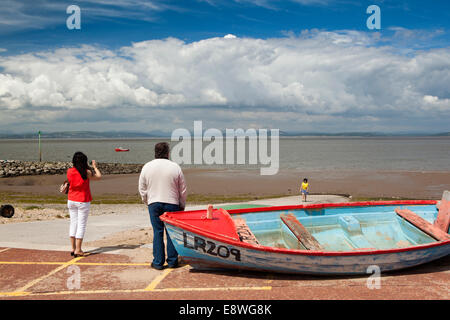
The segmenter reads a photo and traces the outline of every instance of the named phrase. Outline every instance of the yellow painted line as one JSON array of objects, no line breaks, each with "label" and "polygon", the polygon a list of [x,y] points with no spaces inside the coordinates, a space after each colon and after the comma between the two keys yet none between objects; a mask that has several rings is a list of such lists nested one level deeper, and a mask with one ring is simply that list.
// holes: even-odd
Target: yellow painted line
[{"label": "yellow painted line", "polygon": [[146,291],[150,291],[154,290],[159,283],[174,269],[166,269],[166,270],[155,278],[144,290]]},{"label": "yellow painted line", "polygon": [[[72,264],[74,264],[78,265],[95,266],[148,266],[151,264],[149,263],[100,263],[76,262]],[[31,262],[23,261],[25,262],[17,261],[0,261],[0,265],[4,264],[15,265],[63,265],[67,263],[68,262]]]},{"label": "yellow painted line", "polygon": [[57,295],[86,294],[99,294],[120,293],[133,293],[146,292],[142,289],[130,289],[116,290],[102,289],[100,290],[77,290],[69,291],[47,292],[43,292],[41,293],[37,292],[30,294],[33,296],[42,296]]},{"label": "yellow painted line", "polygon": [[52,275],[69,266],[73,264],[83,258],[84,257],[77,257],[64,264],[53,270],[47,274],[32,281],[27,284],[21,288],[17,289],[16,292],[24,292],[28,289],[33,286]]},{"label": "yellow painted line", "polygon": [[237,290],[235,291],[244,290],[270,290],[273,288],[270,286],[265,286],[261,287],[224,287],[204,288],[173,288],[155,289],[151,291],[160,292],[164,292],[169,291],[167,292],[186,291],[218,291]]},{"label": "yellow painted line", "polygon": [[81,262],[79,263],[74,263],[77,265],[96,266],[144,266],[149,267],[150,265],[150,263],[86,263]]},{"label": "yellow painted line", "polygon": [[25,262],[15,261],[0,261],[0,266],[1,264],[12,265],[62,265],[66,263],[68,262],[29,262],[23,261]]},{"label": "yellow painted line", "polygon": [[39,296],[62,295],[66,295],[95,294],[104,294],[127,293],[135,293],[158,292],[178,292],[189,291],[187,292],[196,291],[225,291],[230,290],[241,291],[252,290],[257,291],[266,290],[270,290],[273,288],[270,286],[265,286],[261,287],[225,287],[203,288],[169,288],[148,290],[146,289],[133,289],[111,290],[107,289],[99,290],[80,290],[66,291],[44,292],[0,292],[0,296]]},{"label": "yellow painted line", "polygon": [[4,248],[6,249],[1,249],[0,252],[1,253],[6,251],[10,249],[11,248]]},{"label": "yellow painted line", "polygon": [[29,295],[32,293],[30,292],[0,292],[0,296],[22,296]]}]

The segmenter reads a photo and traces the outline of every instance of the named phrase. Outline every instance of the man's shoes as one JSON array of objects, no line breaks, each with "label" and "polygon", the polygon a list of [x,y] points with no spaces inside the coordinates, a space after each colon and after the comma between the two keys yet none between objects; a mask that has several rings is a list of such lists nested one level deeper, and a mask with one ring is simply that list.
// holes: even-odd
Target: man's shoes
[{"label": "man's shoes", "polygon": [[168,268],[170,268],[174,269],[180,267],[180,264],[176,263],[175,265],[168,265]]},{"label": "man's shoes", "polygon": [[179,258],[174,265],[168,265],[169,268],[177,268],[185,266],[187,264],[180,258]]},{"label": "man's shoes", "polygon": [[164,268],[164,266],[162,266],[154,265],[152,262],[151,264],[151,268],[158,270],[163,270]]}]

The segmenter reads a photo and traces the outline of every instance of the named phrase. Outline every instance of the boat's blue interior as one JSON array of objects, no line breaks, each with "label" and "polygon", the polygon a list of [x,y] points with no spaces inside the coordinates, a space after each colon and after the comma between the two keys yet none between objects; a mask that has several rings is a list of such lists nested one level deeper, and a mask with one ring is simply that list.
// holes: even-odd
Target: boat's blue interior
[{"label": "boat's blue interior", "polygon": [[435,205],[395,205],[390,206],[340,207],[334,208],[289,210],[247,213],[232,216],[243,218],[260,243],[265,246],[295,249],[305,249],[280,218],[281,213],[287,214],[292,213],[300,222],[314,237],[326,251],[349,251],[366,248],[379,249],[400,248],[437,241],[397,215],[394,210],[398,208],[411,210],[424,219],[431,223],[435,221],[438,211]]}]

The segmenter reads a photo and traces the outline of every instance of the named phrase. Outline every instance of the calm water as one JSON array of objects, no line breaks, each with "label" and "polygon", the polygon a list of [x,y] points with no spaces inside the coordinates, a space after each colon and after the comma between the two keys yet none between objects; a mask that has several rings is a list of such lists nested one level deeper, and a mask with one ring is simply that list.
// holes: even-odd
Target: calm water
[{"label": "calm water", "polygon": [[[358,169],[424,171],[450,171],[450,137],[381,137],[371,138],[349,137],[297,137],[293,138],[280,138],[280,169],[322,170],[337,169]],[[66,140],[51,139],[42,141],[42,160],[47,161],[70,161],[74,151],[81,151],[87,154],[90,159],[94,159],[99,162],[144,163],[153,159],[154,145],[165,139],[105,139],[101,140],[93,139]],[[39,160],[37,140],[0,140],[0,159],[29,160]],[[215,165],[212,167],[243,168],[254,167],[247,164],[230,166],[220,165]],[[119,146],[129,148],[130,152],[117,153],[113,149]],[[185,167],[210,167],[206,165],[182,166]],[[177,142],[172,142],[170,146],[174,146]]]}]

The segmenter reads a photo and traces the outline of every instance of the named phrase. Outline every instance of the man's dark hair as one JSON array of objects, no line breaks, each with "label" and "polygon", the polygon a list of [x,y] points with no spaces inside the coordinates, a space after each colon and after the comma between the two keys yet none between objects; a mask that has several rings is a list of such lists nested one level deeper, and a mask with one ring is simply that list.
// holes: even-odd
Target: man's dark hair
[{"label": "man's dark hair", "polygon": [[168,143],[166,142],[160,142],[155,145],[155,159],[159,159],[163,158],[164,159],[168,159],[169,157],[169,152],[170,148]]}]

